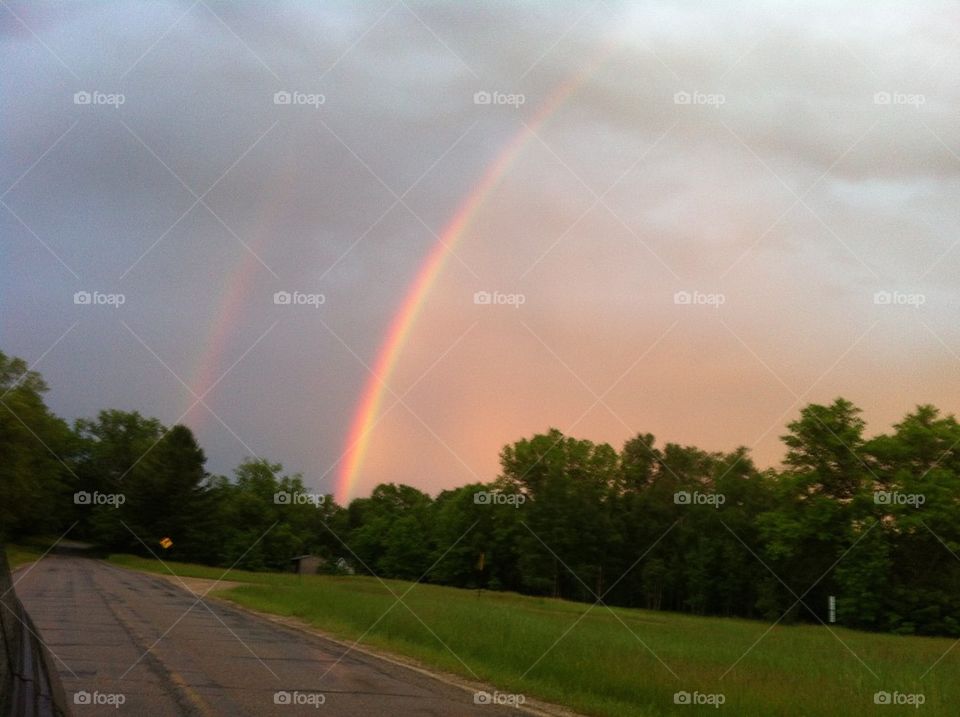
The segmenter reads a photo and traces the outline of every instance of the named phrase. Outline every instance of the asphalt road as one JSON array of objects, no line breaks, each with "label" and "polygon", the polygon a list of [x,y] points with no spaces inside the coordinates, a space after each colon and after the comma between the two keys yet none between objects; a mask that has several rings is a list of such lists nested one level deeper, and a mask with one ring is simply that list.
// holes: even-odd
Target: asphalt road
[{"label": "asphalt road", "polygon": [[92,559],[52,555],[14,575],[18,595],[39,629],[40,636],[54,655],[70,705],[76,715],[116,715],[126,713],[144,717],[188,715],[303,715],[326,716],[412,715],[498,717],[519,711],[495,705],[476,705],[472,693],[395,664],[359,653],[348,653],[341,644],[289,629],[209,599],[198,604],[194,595],[162,578],[120,569]]}]

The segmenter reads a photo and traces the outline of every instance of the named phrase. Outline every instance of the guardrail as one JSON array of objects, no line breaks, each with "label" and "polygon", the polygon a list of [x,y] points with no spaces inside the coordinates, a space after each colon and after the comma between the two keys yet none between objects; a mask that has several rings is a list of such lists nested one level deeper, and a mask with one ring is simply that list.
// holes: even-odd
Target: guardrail
[{"label": "guardrail", "polygon": [[13,589],[13,583],[6,557],[4,546],[0,543],[0,715],[16,717],[69,717],[70,713],[62,686],[52,658],[37,636],[38,632]]}]

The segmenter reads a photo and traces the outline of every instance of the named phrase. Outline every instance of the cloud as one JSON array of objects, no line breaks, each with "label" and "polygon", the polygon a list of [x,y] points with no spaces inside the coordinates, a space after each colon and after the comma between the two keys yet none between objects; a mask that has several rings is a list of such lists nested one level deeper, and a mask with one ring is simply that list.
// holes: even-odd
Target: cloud
[{"label": "cloud", "polygon": [[[778,460],[776,439],[794,401],[851,392],[879,422],[890,422],[922,396],[946,406],[956,397],[943,382],[957,351],[954,317],[960,135],[954,121],[958,53],[949,32],[957,12],[945,3],[895,8],[656,5],[553,3],[490,7],[423,3],[319,7],[307,2],[254,7],[183,2],[62,8],[11,3],[12,16],[0,44],[8,112],[0,175],[9,210],[0,211],[11,263],[4,275],[3,350],[35,360],[76,320],[79,327],[39,365],[54,388],[50,401],[66,416],[90,415],[106,406],[129,407],[175,421],[195,399],[179,380],[200,394],[227,372],[205,400],[183,418],[197,430],[216,471],[225,472],[253,450],[330,487],[350,421],[392,316],[443,229],[512,142],[520,147],[471,220],[421,311],[389,385],[398,393],[428,374],[376,429],[361,480],[363,490],[385,479],[432,489],[493,475],[501,443],[554,425],[617,444],[635,430],[718,449],[756,443],[761,462]],[[130,299],[115,316],[71,304],[74,290],[124,291]],[[927,292],[931,299],[920,311],[876,306],[872,294],[882,289]],[[273,305],[275,291],[324,292],[321,308]],[[477,290],[524,293],[523,307],[473,305]],[[676,305],[676,291],[724,293],[722,309]],[[74,104],[78,91],[123,94],[122,106]],[[523,95],[523,104],[474,104],[476,92]],[[538,113],[563,85],[574,85],[570,97],[540,123]],[[904,355],[921,356],[911,382],[901,380]],[[301,93],[303,101],[275,104],[277,92]]]}]

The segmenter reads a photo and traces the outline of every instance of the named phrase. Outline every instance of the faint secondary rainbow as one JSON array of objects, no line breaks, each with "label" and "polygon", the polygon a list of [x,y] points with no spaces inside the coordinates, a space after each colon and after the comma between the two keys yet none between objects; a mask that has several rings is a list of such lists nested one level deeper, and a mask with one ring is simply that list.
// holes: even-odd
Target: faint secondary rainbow
[{"label": "faint secondary rainbow", "polygon": [[230,368],[225,357],[232,338],[243,319],[244,303],[251,292],[257,272],[265,270],[258,256],[275,227],[284,198],[290,194],[298,179],[290,161],[274,169],[264,185],[270,190],[263,198],[256,225],[251,232],[252,237],[248,247],[237,245],[239,254],[230,272],[222,283],[223,290],[216,308],[211,316],[211,326],[189,381],[192,393],[185,398],[186,408],[181,421],[190,416],[190,425],[195,429],[201,428],[211,413],[198,403],[198,396],[208,403],[211,399],[206,393],[212,390]]},{"label": "faint secondary rainbow", "polygon": [[420,267],[401,304],[392,319],[364,387],[350,426],[335,488],[335,498],[342,503],[350,498],[371,441],[372,432],[377,422],[390,379],[427,297],[455,245],[461,238],[482,205],[538,130],[562,105],[610,56],[618,43],[606,43],[597,57],[579,73],[558,86],[543,104],[534,117],[516,134],[488,167],[479,182],[461,203]]}]

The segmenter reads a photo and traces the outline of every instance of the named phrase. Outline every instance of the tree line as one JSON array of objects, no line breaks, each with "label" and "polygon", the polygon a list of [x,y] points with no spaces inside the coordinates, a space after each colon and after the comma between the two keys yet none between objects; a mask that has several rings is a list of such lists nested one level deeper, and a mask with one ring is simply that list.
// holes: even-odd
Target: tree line
[{"label": "tree line", "polygon": [[287,570],[291,557],[308,552],[325,558],[328,572],[347,571],[468,588],[502,590],[612,605],[783,621],[829,622],[828,597],[835,596],[836,621],[845,626],[907,634],[960,635],[960,424],[931,405],[920,405],[884,434],[867,438],[859,409],[845,399],[803,407],[782,438],[787,453],[780,469],[758,469],[745,447],[724,454],[671,443],[658,445],[651,433],[634,436],[619,450],[552,430],[503,447],[500,472],[495,480],[441,491],[435,498],[409,485],[385,484],[341,507],[330,496],[311,493],[301,477],[268,460],[248,457],[227,478],[206,472],[204,452],[187,426],[168,426],[136,412],[103,410],[94,418],[65,422],[46,407],[44,379],[21,360],[0,353],[0,538],[7,541],[60,535],[92,541],[105,549],[252,570]]}]

